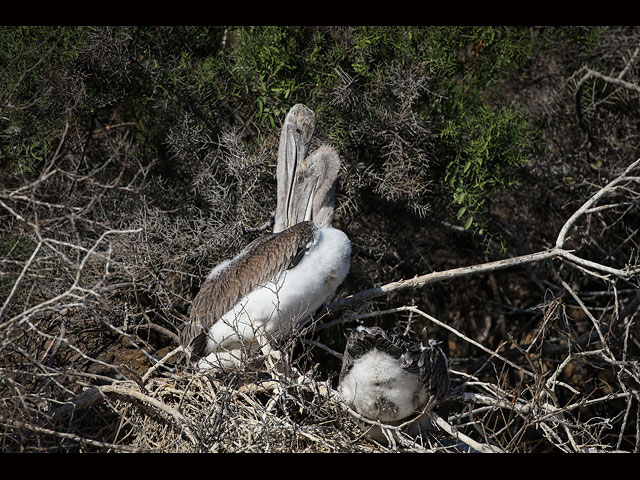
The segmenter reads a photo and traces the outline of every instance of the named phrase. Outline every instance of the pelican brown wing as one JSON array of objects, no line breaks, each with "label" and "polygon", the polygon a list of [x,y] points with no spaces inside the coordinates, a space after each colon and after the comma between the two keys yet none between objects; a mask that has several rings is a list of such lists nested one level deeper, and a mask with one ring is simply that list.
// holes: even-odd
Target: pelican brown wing
[{"label": "pelican brown wing", "polygon": [[283,231],[266,235],[252,242],[248,246],[204,283],[191,306],[190,319],[183,329],[181,335],[182,346],[189,347],[193,356],[200,357],[206,344],[207,330],[237,303],[255,289],[265,285],[291,266],[292,262],[299,261],[301,251],[308,248],[314,237],[317,227],[310,221],[299,223]]}]

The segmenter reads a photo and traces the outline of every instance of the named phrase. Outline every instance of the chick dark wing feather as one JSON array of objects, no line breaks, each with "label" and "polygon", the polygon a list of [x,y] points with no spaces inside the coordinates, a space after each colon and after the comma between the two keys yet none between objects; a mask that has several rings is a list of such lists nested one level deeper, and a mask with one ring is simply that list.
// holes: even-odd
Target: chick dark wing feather
[{"label": "chick dark wing feather", "polygon": [[355,330],[350,334],[347,340],[343,357],[343,361],[340,376],[341,380],[351,369],[355,361],[360,357],[375,348],[389,354],[395,358],[400,358],[404,350],[403,346],[403,342],[400,342],[396,339],[390,339],[380,327],[372,327],[366,328],[362,327]]},{"label": "chick dark wing feather", "polygon": [[408,372],[416,375],[425,388],[439,399],[445,397],[449,391],[450,383],[448,369],[448,363],[445,354],[435,342],[431,341],[426,344],[416,344],[409,347],[403,355],[402,364],[402,368]]}]

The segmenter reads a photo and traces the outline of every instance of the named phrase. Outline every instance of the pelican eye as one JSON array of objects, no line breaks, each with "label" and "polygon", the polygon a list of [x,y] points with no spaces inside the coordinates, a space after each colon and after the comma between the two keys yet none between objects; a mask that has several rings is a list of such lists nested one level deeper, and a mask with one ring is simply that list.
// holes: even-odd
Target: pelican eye
[{"label": "pelican eye", "polygon": [[296,180],[297,180],[298,183],[303,183],[304,181],[304,173],[303,175],[302,173],[298,175]]}]

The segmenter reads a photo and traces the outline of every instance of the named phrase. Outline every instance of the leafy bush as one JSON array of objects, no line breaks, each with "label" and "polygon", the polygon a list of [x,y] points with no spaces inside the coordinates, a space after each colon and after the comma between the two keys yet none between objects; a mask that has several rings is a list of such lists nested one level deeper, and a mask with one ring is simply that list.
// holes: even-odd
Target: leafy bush
[{"label": "leafy bush", "polygon": [[[292,104],[305,101],[317,112],[319,126],[327,129],[326,138],[339,146],[352,165],[361,162],[360,174],[369,177],[356,188],[374,189],[390,200],[403,199],[409,208],[424,215],[433,203],[448,204],[455,213],[465,209],[464,222],[480,221],[484,200],[498,189],[514,182],[512,167],[526,162],[529,133],[524,109],[501,100],[500,83],[535,53],[537,35],[526,28],[480,27],[365,27],[343,28],[291,27],[138,27],[88,28],[4,27],[4,83],[15,86],[15,100],[21,102],[47,91],[34,108],[11,112],[9,128],[21,133],[11,139],[10,157],[30,172],[52,148],[53,132],[61,132],[66,110],[82,116],[84,123],[114,121],[133,124],[137,143],[145,148],[148,157],[159,157],[164,168],[187,172],[194,158],[202,159],[229,120],[253,133],[255,127],[276,130]],[[22,52],[19,61],[8,61],[18,51]],[[55,72],[56,82],[46,78],[47,72]],[[396,179],[392,172],[407,172]],[[405,70],[403,83],[396,84]],[[402,183],[409,187],[403,196]],[[403,153],[398,154],[400,137]],[[19,74],[26,69],[26,79]]]},{"label": "leafy bush", "polygon": [[[487,200],[495,196],[504,188],[514,185],[518,180],[515,174],[516,169],[523,166],[529,158],[527,153],[529,133],[522,109],[517,107],[504,107],[495,113],[486,105],[482,105],[475,111],[461,110],[456,120],[448,122],[442,132],[443,139],[455,152],[455,158],[447,167],[445,179],[453,193],[453,201],[460,207],[457,213],[458,220],[466,216],[465,229],[469,228]],[[479,234],[484,233],[480,227]]]}]

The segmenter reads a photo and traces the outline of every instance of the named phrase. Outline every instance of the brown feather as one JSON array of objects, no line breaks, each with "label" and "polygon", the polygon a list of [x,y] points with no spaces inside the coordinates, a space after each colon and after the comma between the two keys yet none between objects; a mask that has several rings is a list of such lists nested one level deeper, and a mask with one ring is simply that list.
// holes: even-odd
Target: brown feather
[{"label": "brown feather", "polygon": [[213,277],[206,280],[192,303],[189,322],[184,326],[181,335],[181,342],[183,346],[192,348],[191,355],[201,356],[205,343],[207,330],[239,301],[255,289],[263,286],[288,268],[293,260],[299,256],[300,250],[305,248],[313,239],[317,228],[313,223],[308,221],[299,223],[283,231],[263,236],[252,242]]}]

